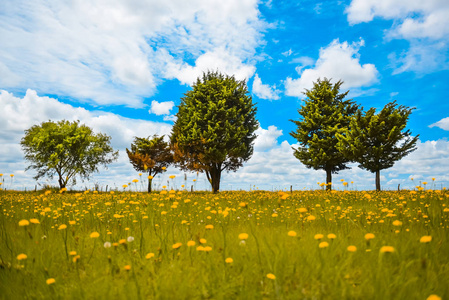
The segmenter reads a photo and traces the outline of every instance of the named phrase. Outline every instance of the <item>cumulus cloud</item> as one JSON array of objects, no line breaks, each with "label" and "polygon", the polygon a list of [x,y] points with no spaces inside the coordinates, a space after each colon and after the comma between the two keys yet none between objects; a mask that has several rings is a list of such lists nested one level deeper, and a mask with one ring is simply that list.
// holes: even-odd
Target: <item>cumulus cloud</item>
[{"label": "cumulus cloud", "polygon": [[166,53],[163,56],[167,64],[164,74],[166,78],[179,80],[182,84],[191,85],[205,72],[218,70],[225,74],[234,75],[237,80],[246,80],[252,76],[256,69],[253,64],[249,64],[245,63],[237,56],[228,52],[228,51],[223,48],[218,48],[201,55],[196,60],[194,66],[184,62],[175,59]]},{"label": "cumulus cloud", "polygon": [[256,151],[263,151],[271,148],[277,144],[277,141],[278,137],[282,136],[282,130],[279,130],[276,126],[272,125],[271,125],[267,128],[269,129],[258,128],[255,133],[257,136],[254,147]]},{"label": "cumulus cloud", "polygon": [[449,117],[446,117],[437,122],[430,125],[429,126],[430,128],[435,127],[437,127],[444,130],[449,131]]},{"label": "cumulus cloud", "polygon": [[252,92],[258,97],[262,99],[277,100],[280,98],[279,95],[280,91],[276,89],[275,85],[274,87],[269,86],[271,85],[263,84],[258,74],[256,74],[253,83],[252,88]]},{"label": "cumulus cloud", "polygon": [[22,88],[20,84],[26,82],[27,86],[41,93],[62,95],[99,105],[122,104],[132,107],[143,107],[142,99],[155,93],[157,86],[166,79],[177,79],[186,84],[191,84],[196,77],[208,68],[219,68],[243,78],[249,78],[254,72],[254,60],[255,48],[260,44],[265,23],[259,19],[258,1],[254,0],[208,1],[195,0],[187,2],[179,0],[160,1],[156,0],[139,0],[135,1],[119,0],[111,2],[103,0],[91,2],[79,1],[66,2],[37,0],[31,6],[26,0],[6,0],[2,5],[1,23],[6,25],[0,27],[0,56],[2,60],[0,67],[0,85],[4,88],[13,89]]},{"label": "cumulus cloud", "polygon": [[310,89],[318,78],[331,78],[335,81],[342,79],[344,82],[343,87],[344,89],[370,86],[378,81],[378,72],[376,68],[373,64],[360,64],[359,48],[364,45],[364,41],[350,44],[346,41],[341,43],[336,39],[330,43],[327,47],[321,48],[319,52],[319,57],[313,68],[299,69],[300,78],[294,79],[288,77],[285,82],[286,94],[290,96],[302,97],[305,89]]},{"label": "cumulus cloud", "polygon": [[[349,24],[354,24],[371,21],[376,17],[380,17],[386,19],[402,19],[398,28],[411,28],[418,25],[420,30],[429,29],[429,35],[441,35],[442,30],[449,34],[448,28],[443,26],[434,26],[447,24],[447,11],[449,8],[448,2],[443,0],[430,0],[426,1],[414,0],[407,1],[393,0],[380,1],[372,0],[352,0],[351,4],[346,10],[348,17]],[[417,20],[413,13],[418,14],[421,18]],[[429,28],[430,22],[435,28]]]},{"label": "cumulus cloud", "polygon": [[174,101],[159,102],[155,100],[154,99],[151,103],[151,107],[149,111],[150,114],[162,115],[166,115],[170,114],[170,112],[174,105]]},{"label": "cumulus cloud", "polygon": [[420,73],[428,73],[433,70],[449,68],[449,63],[447,57],[449,46],[449,2],[442,0],[431,0],[427,1],[413,0],[409,1],[393,0],[384,1],[368,0],[353,0],[350,5],[346,10],[349,23],[354,24],[371,21],[376,17],[390,20],[394,20],[393,26],[386,31],[386,38],[391,39],[405,39],[411,42],[410,49],[404,54],[398,54],[402,57],[396,58],[397,54],[393,53],[393,64],[395,67],[395,74],[407,71],[412,71]]}]

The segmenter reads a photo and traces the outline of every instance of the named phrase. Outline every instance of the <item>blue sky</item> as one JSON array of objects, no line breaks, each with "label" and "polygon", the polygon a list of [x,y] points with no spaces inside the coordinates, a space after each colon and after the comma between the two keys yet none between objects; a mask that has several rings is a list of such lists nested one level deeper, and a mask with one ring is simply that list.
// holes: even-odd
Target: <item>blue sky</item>
[{"label": "blue sky", "polygon": [[[417,150],[390,169],[382,171],[381,183],[384,189],[410,188],[434,177],[437,187],[449,186],[449,113],[449,20],[449,2],[441,0],[419,1],[382,0],[322,1],[184,1],[180,0],[158,1],[39,1],[3,0],[0,4],[0,128],[0,171],[6,179],[3,187],[20,189],[34,187],[33,172],[24,170],[26,166],[19,143],[25,129],[47,120],[77,119],[99,131],[112,135],[112,145],[121,152],[119,160],[93,177],[91,182],[79,185],[91,187],[93,183],[118,187],[138,177],[127,160],[124,149],[129,146],[134,136],[142,137],[157,134],[169,134],[182,96],[200,74],[208,69],[216,69],[246,80],[258,110],[257,116],[261,126],[252,159],[236,172],[223,175],[222,189],[277,189],[281,188],[310,189],[326,179],[324,172],[307,169],[293,157],[291,147],[298,143],[288,134],[296,128],[289,120],[298,118],[297,110],[303,101],[302,92],[321,76],[344,81],[343,90],[350,90],[349,96],[366,109],[373,107],[380,109],[391,100],[415,108],[407,127],[420,138]],[[335,187],[341,188],[340,180],[353,181],[352,189],[374,189],[374,175],[353,165],[352,169],[334,175]],[[176,175],[176,185],[191,184],[197,174],[185,174],[171,167],[167,173],[155,181],[161,186],[171,174]],[[196,188],[209,188],[200,173]],[[39,184],[57,183],[40,179]],[[15,174],[14,181],[10,182],[9,174]]]}]

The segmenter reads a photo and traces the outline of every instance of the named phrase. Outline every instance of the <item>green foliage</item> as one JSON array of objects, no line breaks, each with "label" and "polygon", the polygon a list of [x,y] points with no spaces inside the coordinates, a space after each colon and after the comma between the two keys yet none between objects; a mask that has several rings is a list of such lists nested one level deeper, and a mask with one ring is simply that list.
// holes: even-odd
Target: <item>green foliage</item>
[{"label": "green foliage", "polygon": [[126,149],[127,154],[131,163],[136,171],[147,172],[149,176],[148,185],[148,192],[151,192],[151,186],[152,178],[161,173],[173,162],[173,156],[169,144],[163,140],[164,136],[160,137],[155,135],[151,138],[143,138],[135,137],[134,141],[131,145],[131,150]]},{"label": "green foliage", "polygon": [[375,108],[371,108],[366,112],[358,111],[351,120],[350,129],[346,129],[343,134],[336,134],[339,142],[337,147],[348,159],[358,162],[360,168],[376,173],[376,189],[380,191],[380,181],[378,177],[380,170],[386,169],[392,167],[396,161],[401,159],[416,149],[415,146],[419,135],[412,138],[410,130],[405,130],[408,119],[413,109],[403,106],[397,107],[396,101],[387,104],[377,115]]},{"label": "green foliage", "polygon": [[256,137],[254,132],[259,126],[255,117],[256,109],[248,92],[246,82],[236,80],[233,76],[229,76],[216,72],[209,72],[202,75],[193,86],[192,90],[188,91],[182,99],[172,131],[171,141],[175,154],[175,160],[182,169],[205,172],[214,192],[218,192],[222,171],[236,171],[246,161],[250,158],[253,152],[253,143]]},{"label": "green foliage", "polygon": [[344,100],[349,91],[342,93],[339,92],[340,88],[343,83],[342,81],[332,84],[326,77],[323,81],[319,79],[313,84],[313,88],[304,93],[307,97],[304,104],[298,111],[300,117],[299,121],[291,120],[297,127],[296,131],[290,133],[300,144],[299,148],[294,148],[294,156],[302,162],[306,167],[318,170],[325,170],[327,175],[326,183],[331,183],[332,179],[332,174],[348,168],[346,164],[350,161],[337,149],[337,142],[336,135],[345,132],[349,125],[351,117],[358,110],[358,106],[351,100]]},{"label": "green foliage", "polygon": [[35,125],[25,131],[25,135],[21,141],[22,148],[25,153],[25,159],[31,163],[27,168],[37,170],[37,175],[33,178],[37,180],[42,177],[46,176],[52,179],[54,175],[58,175],[58,181],[60,188],[65,188],[70,179],[74,182],[77,175],[84,179],[88,179],[90,174],[98,171],[99,164],[105,166],[118,158],[118,151],[114,152],[113,148],[110,145],[110,137],[102,133],[94,134],[91,128],[84,125],[80,125],[79,121],[71,122],[65,120],[57,122],[48,121],[39,125]]}]

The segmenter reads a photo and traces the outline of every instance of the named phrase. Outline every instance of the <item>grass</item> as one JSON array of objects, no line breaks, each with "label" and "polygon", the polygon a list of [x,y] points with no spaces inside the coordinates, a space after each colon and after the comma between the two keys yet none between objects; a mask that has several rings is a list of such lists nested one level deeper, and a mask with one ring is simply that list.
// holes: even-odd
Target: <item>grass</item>
[{"label": "grass", "polygon": [[[434,294],[444,299],[449,297],[449,193],[445,191],[423,191],[379,192],[337,192],[315,191],[286,193],[260,192],[223,192],[217,195],[208,193],[166,192],[148,194],[127,192],[109,193],[0,192],[0,299],[275,299],[425,299]],[[389,246],[394,252],[382,252],[383,246]],[[369,232],[375,237],[369,240],[364,237]],[[240,233],[247,233],[248,239],[241,239]],[[424,236],[431,236],[430,241],[420,240]],[[188,241],[195,241],[195,246],[187,246]]]}]

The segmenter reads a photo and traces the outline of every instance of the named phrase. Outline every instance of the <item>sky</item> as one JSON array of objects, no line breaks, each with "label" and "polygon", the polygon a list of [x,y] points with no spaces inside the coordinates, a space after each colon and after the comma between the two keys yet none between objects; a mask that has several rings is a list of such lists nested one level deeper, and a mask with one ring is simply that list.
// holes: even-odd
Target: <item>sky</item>
[{"label": "sky", "polygon": [[[413,136],[419,135],[417,149],[392,167],[381,172],[382,189],[412,188],[428,181],[427,188],[449,187],[449,17],[449,0],[369,0],[331,1],[183,0],[98,0],[94,1],[18,0],[1,0],[0,7],[0,172],[3,176],[3,189],[30,189],[48,184],[56,186],[57,180],[41,179],[35,182],[33,170],[25,171],[28,166],[19,143],[26,129],[49,120],[78,120],[99,132],[110,135],[112,146],[121,153],[117,161],[93,175],[88,182],[78,182],[77,188],[91,188],[95,185],[120,189],[134,179],[141,179],[131,187],[138,190],[144,186],[145,176],[140,177],[128,161],[125,150],[136,136],[169,135],[182,97],[205,70],[216,70],[246,81],[253,100],[257,105],[257,118],[260,124],[252,158],[236,171],[222,174],[221,190],[243,190],[318,189],[318,183],[325,181],[325,171],[305,168],[293,155],[292,147],[298,147],[298,143],[290,134],[297,126],[289,120],[299,120],[298,110],[304,102],[304,93],[319,77],[345,81],[341,91],[349,90],[348,99],[352,99],[366,110],[373,107],[379,110],[394,99],[399,104],[414,108],[407,125]],[[334,188],[343,189],[342,180],[349,182],[348,189],[375,190],[375,175],[350,163],[351,168],[333,175]],[[168,184],[178,187],[194,185],[194,189],[210,189],[204,174],[188,173],[172,167],[153,181],[157,189],[166,184],[170,175],[177,177]]]}]

